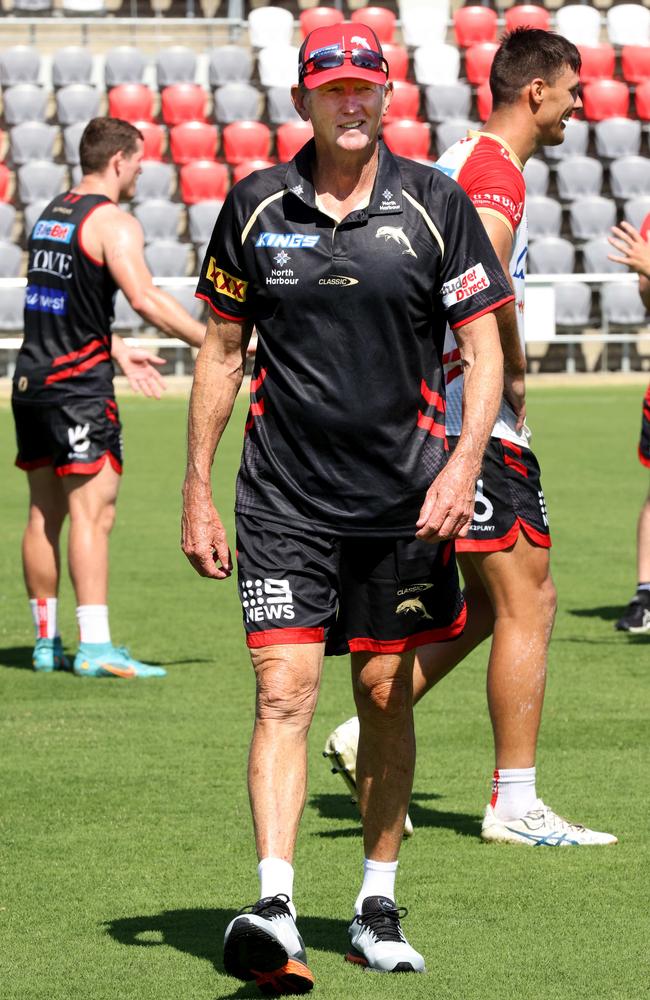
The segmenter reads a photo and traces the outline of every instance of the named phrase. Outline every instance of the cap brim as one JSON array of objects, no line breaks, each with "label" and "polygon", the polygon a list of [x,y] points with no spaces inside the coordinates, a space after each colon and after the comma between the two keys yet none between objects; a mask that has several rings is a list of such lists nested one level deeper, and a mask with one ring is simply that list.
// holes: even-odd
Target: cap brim
[{"label": "cap brim", "polygon": [[384,86],[387,82],[387,75],[381,70],[373,70],[355,66],[347,61],[341,66],[306,74],[301,82],[308,89],[315,89],[330,82],[343,79],[357,79]]}]

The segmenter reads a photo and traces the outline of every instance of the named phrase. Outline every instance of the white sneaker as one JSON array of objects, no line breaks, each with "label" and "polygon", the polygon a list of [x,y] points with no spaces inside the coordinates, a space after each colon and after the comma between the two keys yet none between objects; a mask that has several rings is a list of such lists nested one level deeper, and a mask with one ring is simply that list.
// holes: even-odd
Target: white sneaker
[{"label": "white sneaker", "polygon": [[230,976],[246,981],[254,980],[262,993],[269,995],[292,994],[303,994],[311,990],[314,984],[314,978],[306,963],[305,947],[288,905],[289,899],[284,893],[271,897],[264,897],[250,907],[243,910],[232,920],[226,929],[224,937],[224,969]]},{"label": "white sneaker", "polygon": [[398,909],[393,901],[383,895],[364,898],[361,915],[356,915],[349,928],[350,950],[345,957],[348,962],[364,966],[368,971],[387,972],[426,972],[424,958],[408,944],[401,928],[400,920],[408,911],[404,908]]},{"label": "white sneaker", "polygon": [[[322,755],[333,762],[332,773],[341,775],[351,793],[353,801],[357,803],[356,767],[359,737],[359,721],[356,716],[351,718],[336,728],[327,738]],[[405,819],[404,836],[409,838],[413,833],[413,825],[408,813]]]},{"label": "white sneaker", "polygon": [[520,819],[509,821],[502,821],[497,818],[491,805],[487,806],[481,832],[482,839],[489,842],[524,844],[531,846],[580,846],[617,844],[617,838],[610,834],[591,830],[581,825],[572,823],[557,814],[538,799],[532,808]]}]

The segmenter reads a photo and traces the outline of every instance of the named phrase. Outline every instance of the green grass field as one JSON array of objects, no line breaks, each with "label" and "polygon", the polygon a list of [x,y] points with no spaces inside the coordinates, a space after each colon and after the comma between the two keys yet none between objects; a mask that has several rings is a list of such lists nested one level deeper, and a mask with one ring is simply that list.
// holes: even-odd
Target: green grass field
[{"label": "green grass field", "polygon": [[[0,832],[0,996],[6,1000],[210,1000],[259,994],[224,975],[221,962],[222,931],[237,908],[256,899],[258,889],[245,782],[245,759],[252,719],[253,687],[233,579],[219,584],[196,577],[178,548],[186,402],[178,397],[159,402],[129,398],[122,403],[127,468],[112,545],[111,621],[114,638],[140,657],[168,667],[166,680],[142,682],[80,680],[69,674],[37,675],[30,670],[32,627],[22,583],[18,550],[27,501],[23,474],[13,470],[13,428],[7,402],[0,403],[0,466],[5,470],[0,555],[0,717],[2,734]],[[419,753],[411,812],[417,835],[403,847],[397,900],[410,908],[404,931],[427,960],[427,976],[373,976],[342,962],[363,852],[355,810],[319,754],[328,731],[352,713],[346,660],[329,660],[311,736],[310,789],[296,859],[296,900],[319,995],[322,999],[434,997],[438,1000],[637,1000],[650,994],[648,895],[648,817],[650,640],[615,634],[612,621],[634,591],[634,524],[649,477],[635,459],[642,389],[606,387],[530,390],[529,410],[554,532],[553,567],[560,598],[538,762],[538,788],[548,803],[570,817],[618,834],[619,846],[599,849],[539,850],[481,844],[478,834],[493,764],[484,690],[486,647],[481,648],[417,709]],[[217,499],[224,513],[230,510],[245,407],[241,402],[222,446]],[[68,649],[75,649],[74,599],[67,580],[61,594],[61,627]]]}]

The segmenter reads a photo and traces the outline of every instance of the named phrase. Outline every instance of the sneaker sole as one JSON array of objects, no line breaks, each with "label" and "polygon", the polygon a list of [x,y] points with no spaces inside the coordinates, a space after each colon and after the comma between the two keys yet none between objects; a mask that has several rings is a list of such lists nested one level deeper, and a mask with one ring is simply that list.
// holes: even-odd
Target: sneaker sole
[{"label": "sneaker sole", "polygon": [[267,995],[296,994],[305,994],[313,988],[314,982],[313,974],[305,964],[295,959],[290,958],[286,950],[275,937],[265,933],[263,929],[246,921],[242,921],[241,927],[234,926],[224,947],[224,969],[229,975],[244,981],[254,980],[261,992]]},{"label": "sneaker sole", "polygon": [[615,838],[610,841],[599,843],[580,843],[570,839],[553,842],[549,842],[544,838],[536,839],[509,834],[487,834],[482,832],[480,836],[483,841],[487,843],[500,844],[506,844],[519,846],[540,847],[556,848],[561,847],[602,847],[613,846],[619,842]]},{"label": "sneaker sole", "polygon": [[414,973],[419,972],[408,962],[398,962],[393,969],[382,969],[374,968],[370,966],[367,959],[360,953],[354,949],[345,954],[345,961],[362,967],[365,972],[382,974],[405,973]]}]

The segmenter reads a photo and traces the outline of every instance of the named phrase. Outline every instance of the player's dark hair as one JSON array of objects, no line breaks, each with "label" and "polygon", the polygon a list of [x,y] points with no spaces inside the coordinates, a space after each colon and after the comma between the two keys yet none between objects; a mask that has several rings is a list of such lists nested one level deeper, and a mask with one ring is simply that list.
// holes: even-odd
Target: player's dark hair
[{"label": "player's dark hair", "polygon": [[489,81],[494,107],[512,104],[518,99],[521,88],[536,78],[541,78],[552,85],[567,67],[578,73],[581,66],[580,52],[575,45],[561,35],[541,29],[521,27],[514,30],[503,37],[492,64]]},{"label": "player's dark hair", "polygon": [[80,142],[80,162],[82,174],[100,173],[105,170],[111,157],[120,151],[127,157],[136,153],[138,140],[144,140],[142,133],[128,122],[120,119],[108,117],[96,117],[90,121],[84,130]]}]

